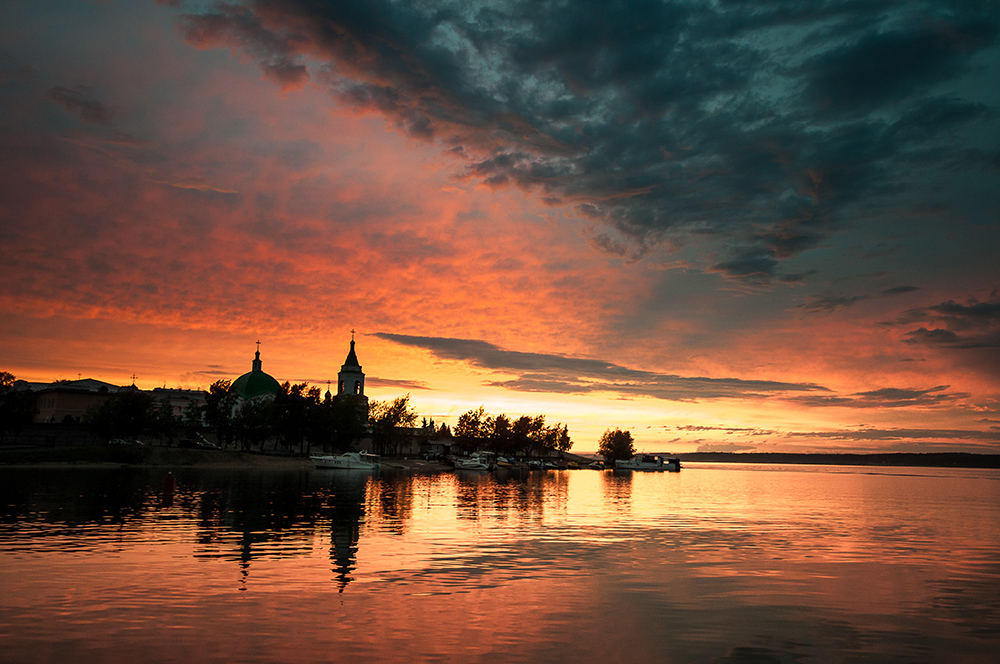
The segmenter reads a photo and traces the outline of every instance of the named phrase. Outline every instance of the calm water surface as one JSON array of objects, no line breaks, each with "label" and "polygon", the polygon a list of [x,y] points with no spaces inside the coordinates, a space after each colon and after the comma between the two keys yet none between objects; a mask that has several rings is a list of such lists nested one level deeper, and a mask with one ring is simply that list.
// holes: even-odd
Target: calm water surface
[{"label": "calm water surface", "polygon": [[1000,651],[1000,471],[691,464],[678,474],[624,474],[581,470],[509,475],[458,473],[422,476],[332,471],[179,470],[173,500],[162,495],[164,470],[0,469],[0,662],[312,662],[335,661],[532,662],[995,662]]}]

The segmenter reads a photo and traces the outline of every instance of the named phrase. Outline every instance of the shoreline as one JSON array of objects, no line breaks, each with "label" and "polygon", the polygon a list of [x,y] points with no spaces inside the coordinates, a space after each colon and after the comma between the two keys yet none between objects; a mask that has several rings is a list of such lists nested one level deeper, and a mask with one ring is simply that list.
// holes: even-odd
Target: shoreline
[{"label": "shoreline", "polygon": [[[309,457],[266,454],[233,450],[206,450],[159,446],[114,448],[103,446],[83,446],[54,448],[0,448],[0,469],[21,468],[85,469],[120,468],[166,468],[249,469],[290,470],[315,469]],[[389,458],[382,459],[382,469],[389,471],[402,471],[416,473],[430,473],[451,470],[451,466],[442,463],[413,458]]]},{"label": "shoreline", "polygon": [[[197,467],[208,468],[313,469],[313,464],[307,456],[269,454],[231,450],[207,450],[159,446],[69,446],[65,447],[18,447],[0,448],[0,468],[105,468],[128,467],[163,468]],[[961,453],[883,453],[867,454],[833,453],[806,454],[792,453],[691,453],[671,455],[680,458],[682,463],[707,463],[865,466],[882,467],[923,467],[1000,469],[1000,455]],[[382,469],[391,472],[432,473],[453,470],[452,466],[439,461],[426,461],[417,457],[382,457]]]},{"label": "shoreline", "polygon": [[821,453],[720,452],[716,453],[693,453],[673,455],[679,457],[682,462],[760,464],[821,465],[907,467],[992,468],[1000,468],[1000,454],[978,454],[959,452],[940,452],[918,453],[897,452],[891,453]]}]

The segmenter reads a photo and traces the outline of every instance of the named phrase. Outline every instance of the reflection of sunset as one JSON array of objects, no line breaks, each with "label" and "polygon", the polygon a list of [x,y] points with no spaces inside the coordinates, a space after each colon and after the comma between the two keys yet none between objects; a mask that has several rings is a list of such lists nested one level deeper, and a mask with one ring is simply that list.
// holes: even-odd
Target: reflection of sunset
[{"label": "reflection of sunset", "polygon": [[[112,661],[140,658],[306,662],[334,658],[466,660],[503,654],[510,661],[606,661],[624,657],[650,657],[667,644],[684,660],[710,660],[723,650],[767,635],[785,644],[770,647],[903,656],[952,652],[979,658],[991,645],[983,630],[1000,616],[995,596],[999,498],[994,471],[694,464],[675,474],[622,474],[586,470],[538,472],[516,476],[450,473],[430,475],[179,470],[176,502],[163,508],[157,498],[161,470],[30,471],[20,478],[5,471],[3,499],[11,516],[0,528],[0,619],[7,653],[19,661],[49,661],[57,651]],[[65,494],[83,497],[76,505],[62,500]]]}]

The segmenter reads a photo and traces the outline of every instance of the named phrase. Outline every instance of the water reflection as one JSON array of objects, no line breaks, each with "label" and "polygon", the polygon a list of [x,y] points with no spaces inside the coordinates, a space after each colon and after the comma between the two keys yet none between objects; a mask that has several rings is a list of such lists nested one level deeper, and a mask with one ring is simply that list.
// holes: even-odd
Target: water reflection
[{"label": "water reflection", "polygon": [[[596,472],[394,474],[177,469],[171,502],[160,470],[0,470],[0,636],[11,661],[45,661],[32,650],[41,641],[83,659],[119,661],[100,644],[125,642],[137,659],[171,661],[211,650],[213,661],[315,661],[337,651],[344,659],[391,660],[403,652],[413,659],[445,661],[641,661],[669,653],[680,661],[810,660],[938,660],[953,655],[986,662],[1000,644],[1000,474],[893,474],[790,468],[784,470],[713,467],[666,475]],[[147,625],[172,626],[161,635]]]},{"label": "water reflection", "polygon": [[612,471],[614,472],[602,473],[603,487],[603,494],[607,503],[622,508],[627,508],[631,502],[633,472],[625,471]]}]

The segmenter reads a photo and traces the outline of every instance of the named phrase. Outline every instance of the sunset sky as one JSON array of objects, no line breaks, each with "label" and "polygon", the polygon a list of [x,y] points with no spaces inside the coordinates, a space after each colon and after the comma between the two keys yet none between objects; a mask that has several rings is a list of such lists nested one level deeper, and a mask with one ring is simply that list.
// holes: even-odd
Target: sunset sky
[{"label": "sunset sky", "polygon": [[650,451],[1000,451],[1000,10],[996,2],[789,2],[423,1],[329,2],[281,0],[249,2],[8,0],[0,26],[0,368],[32,382],[82,376],[142,387],[201,387],[248,371],[259,339],[264,369],[280,381],[334,382],[354,335],[371,399],[409,394],[419,415],[450,423],[471,407],[568,423],[575,451],[591,451],[607,427],[631,428],[638,448]]}]

